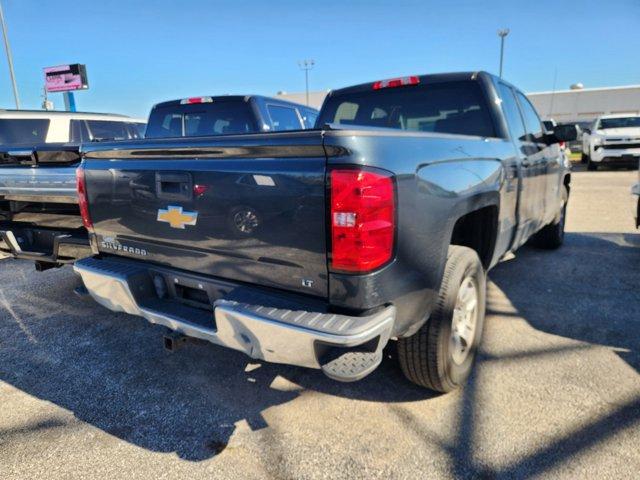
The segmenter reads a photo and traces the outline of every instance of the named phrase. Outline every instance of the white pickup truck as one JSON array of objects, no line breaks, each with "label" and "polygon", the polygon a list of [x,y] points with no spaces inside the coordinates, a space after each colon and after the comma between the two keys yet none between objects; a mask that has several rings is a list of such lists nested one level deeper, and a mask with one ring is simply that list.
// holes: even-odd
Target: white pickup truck
[{"label": "white pickup truck", "polygon": [[585,130],[582,139],[582,161],[588,165],[588,170],[596,170],[601,165],[611,165],[638,168],[640,156],[640,115],[616,114],[614,115],[604,115],[597,118],[590,129]]},{"label": "white pickup truck", "polygon": [[78,206],[75,171],[80,162],[79,145],[83,143],[99,142],[107,140],[135,140],[143,137],[146,121],[116,114],[21,110],[0,110],[0,258],[10,256],[34,260],[37,268],[41,270],[73,261],[90,253],[87,235],[82,223]]}]

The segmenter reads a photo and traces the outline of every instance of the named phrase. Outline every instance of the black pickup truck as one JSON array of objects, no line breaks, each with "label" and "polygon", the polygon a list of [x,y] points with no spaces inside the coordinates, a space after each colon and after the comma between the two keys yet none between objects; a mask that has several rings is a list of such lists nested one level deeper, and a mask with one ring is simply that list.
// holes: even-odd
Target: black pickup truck
[{"label": "black pickup truck", "polygon": [[450,391],[462,383],[469,374],[482,333],[485,310],[486,272],[505,255],[530,239],[542,248],[556,248],[562,244],[571,173],[556,144],[573,139],[576,128],[560,127],[554,132],[545,131],[533,107],[521,92],[499,78],[483,72],[415,76],[379,81],[333,91],[325,100],[315,130],[182,139],[164,139],[84,146],[82,168],[78,170],[80,205],[95,255],[77,262],[74,267],[94,299],[111,310],[128,312],[169,328],[164,344],[170,349],[193,337],[242,351],[253,358],[320,369],[331,378],[346,381],[359,380],[380,365],[384,345],[395,339],[401,368],[412,382],[440,391]]}]

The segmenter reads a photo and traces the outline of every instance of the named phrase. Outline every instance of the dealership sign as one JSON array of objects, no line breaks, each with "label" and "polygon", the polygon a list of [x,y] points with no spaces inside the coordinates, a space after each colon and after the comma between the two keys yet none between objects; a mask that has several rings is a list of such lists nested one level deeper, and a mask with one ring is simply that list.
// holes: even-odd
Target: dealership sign
[{"label": "dealership sign", "polygon": [[61,92],[77,90],[88,89],[88,83],[86,71],[86,66],[82,64],[72,64],[44,68],[45,80],[45,87],[47,92]]}]

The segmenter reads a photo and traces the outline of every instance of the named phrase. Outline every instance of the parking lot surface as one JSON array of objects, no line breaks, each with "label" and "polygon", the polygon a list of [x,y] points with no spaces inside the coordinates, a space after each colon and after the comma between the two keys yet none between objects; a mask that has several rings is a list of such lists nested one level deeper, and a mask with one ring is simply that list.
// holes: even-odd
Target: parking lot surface
[{"label": "parking lot surface", "polygon": [[162,329],[125,314],[114,314],[71,292],[78,283],[70,267],[38,273],[28,261],[2,260],[0,267],[0,478],[195,478],[638,478],[640,461],[640,236],[633,226],[629,190],[638,173],[623,171],[574,172],[565,246],[552,252],[525,247],[490,272],[488,315],[482,353],[470,383],[463,390],[447,395],[434,395],[403,380],[391,349],[379,370],[359,383],[339,384],[326,378],[318,371],[256,362],[239,353],[214,346],[189,346],[171,355],[162,349]]}]

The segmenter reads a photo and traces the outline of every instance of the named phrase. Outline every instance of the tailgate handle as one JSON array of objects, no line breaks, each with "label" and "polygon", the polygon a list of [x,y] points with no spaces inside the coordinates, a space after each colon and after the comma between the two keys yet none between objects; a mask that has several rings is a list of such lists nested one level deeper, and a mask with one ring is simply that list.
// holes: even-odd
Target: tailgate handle
[{"label": "tailgate handle", "polygon": [[170,200],[191,200],[193,194],[192,179],[191,174],[180,172],[156,172],[156,193],[158,198]]}]

